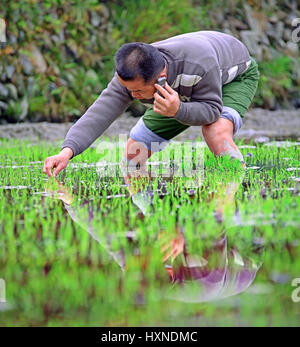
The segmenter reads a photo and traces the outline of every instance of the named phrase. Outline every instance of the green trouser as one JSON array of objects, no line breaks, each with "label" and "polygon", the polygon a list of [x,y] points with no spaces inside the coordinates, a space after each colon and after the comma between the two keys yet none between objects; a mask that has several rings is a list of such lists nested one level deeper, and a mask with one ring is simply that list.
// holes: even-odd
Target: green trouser
[{"label": "green trouser", "polygon": [[[251,63],[247,71],[239,75],[231,82],[223,86],[222,91],[222,97],[223,105],[235,109],[240,115],[243,118],[253,99],[256,92],[259,78],[260,75],[258,70],[258,66],[255,60],[251,56]],[[152,107],[147,109],[143,117],[144,125],[150,130],[156,134],[167,140],[171,139],[189,127],[190,126],[181,123],[175,119],[169,118],[154,112]]]}]

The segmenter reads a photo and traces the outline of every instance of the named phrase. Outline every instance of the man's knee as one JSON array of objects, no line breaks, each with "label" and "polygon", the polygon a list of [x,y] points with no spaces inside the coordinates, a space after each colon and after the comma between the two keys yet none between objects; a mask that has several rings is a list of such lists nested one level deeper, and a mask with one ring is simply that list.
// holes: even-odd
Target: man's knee
[{"label": "man's knee", "polygon": [[216,139],[224,136],[225,134],[224,129],[218,126],[214,126],[211,124],[207,125],[203,125],[202,128],[202,132],[205,139]]},{"label": "man's knee", "polygon": [[216,122],[202,126],[202,132],[204,137],[216,138],[223,137],[232,137],[233,135],[233,123],[229,120],[223,118],[219,118]]}]

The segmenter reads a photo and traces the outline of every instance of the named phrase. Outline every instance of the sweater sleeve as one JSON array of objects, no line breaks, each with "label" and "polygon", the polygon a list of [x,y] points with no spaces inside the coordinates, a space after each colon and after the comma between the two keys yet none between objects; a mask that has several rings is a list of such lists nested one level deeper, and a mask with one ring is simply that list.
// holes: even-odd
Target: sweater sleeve
[{"label": "sweater sleeve", "polygon": [[194,125],[198,126],[213,123],[218,119],[221,113],[223,105],[222,100],[222,86],[221,75],[219,67],[215,66],[215,67],[206,72],[202,78],[193,88],[191,101],[187,102],[181,102],[179,109],[174,117],[177,120],[183,124],[190,125]]},{"label": "sweater sleeve", "polygon": [[83,115],[69,130],[64,140],[61,150],[66,147],[72,148],[74,154],[72,158],[82,152],[90,146],[111,124],[115,120],[125,111],[129,104],[133,99],[130,95],[127,89],[120,84],[115,73],[115,75],[107,87],[87,110]]}]

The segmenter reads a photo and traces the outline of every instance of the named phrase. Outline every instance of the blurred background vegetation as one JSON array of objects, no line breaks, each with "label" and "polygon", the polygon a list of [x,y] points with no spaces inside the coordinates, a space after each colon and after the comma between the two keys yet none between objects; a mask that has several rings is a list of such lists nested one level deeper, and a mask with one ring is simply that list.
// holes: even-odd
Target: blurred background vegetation
[{"label": "blurred background vegetation", "polygon": [[[299,49],[300,43],[292,42],[292,19],[300,17],[298,1],[275,0],[261,1],[250,0],[246,1],[234,0],[216,2],[211,0],[112,0],[108,1],[88,0],[42,0],[17,1],[1,0],[0,18],[4,18],[7,24],[6,33],[6,46],[0,49],[0,124],[30,121],[46,121],[55,122],[74,121],[80,117],[106,86],[114,73],[114,53],[125,42],[141,41],[149,43],[182,33],[200,30],[216,30],[231,34],[244,42],[259,64],[261,75],[258,91],[253,106],[271,109],[283,108],[288,109],[300,107],[300,66]],[[139,107],[136,103],[131,109],[134,115],[139,113]]]}]

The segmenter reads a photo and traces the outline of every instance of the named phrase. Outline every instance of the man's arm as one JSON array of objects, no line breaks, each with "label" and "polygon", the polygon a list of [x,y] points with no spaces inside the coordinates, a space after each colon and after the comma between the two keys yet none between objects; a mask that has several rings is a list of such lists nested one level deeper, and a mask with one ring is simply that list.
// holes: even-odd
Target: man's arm
[{"label": "man's arm", "polygon": [[70,128],[62,145],[61,150],[67,147],[73,150],[73,154],[72,158],[82,152],[92,144],[109,126],[109,125],[125,111],[129,104],[133,100],[126,88],[121,85],[115,75],[111,81],[96,100],[76,123]]},{"label": "man's arm", "polygon": [[181,102],[178,110],[174,118],[180,122],[187,125],[203,125],[215,122],[219,117],[222,111],[223,104],[222,101],[222,84],[220,71],[219,67],[216,66],[209,70],[198,83],[194,86],[191,101],[187,102]]}]

